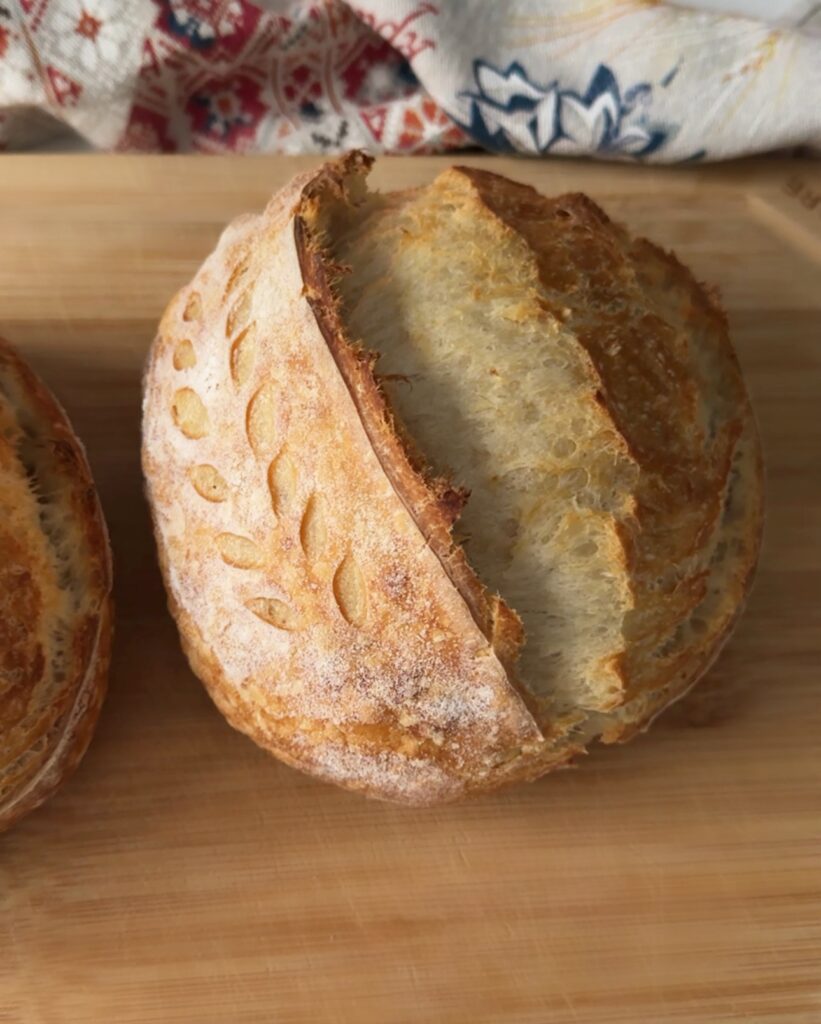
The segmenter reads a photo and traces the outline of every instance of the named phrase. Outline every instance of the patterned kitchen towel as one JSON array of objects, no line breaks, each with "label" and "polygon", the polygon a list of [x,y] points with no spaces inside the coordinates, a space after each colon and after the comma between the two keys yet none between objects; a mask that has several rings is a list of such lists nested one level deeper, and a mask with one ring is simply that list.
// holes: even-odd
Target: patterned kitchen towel
[{"label": "patterned kitchen towel", "polygon": [[[762,20],[763,0],[733,0],[725,9],[754,12],[756,19],[687,9],[653,0],[332,0],[289,3],[262,0],[0,0],[0,149],[78,143],[99,149],[218,152],[334,152],[354,146],[389,152],[428,152],[478,145],[490,150],[540,155],[576,154],[649,161],[716,159],[798,145],[821,146],[821,41],[817,34],[821,5],[805,0],[774,0],[772,24]],[[715,8],[720,0],[692,0]]]}]

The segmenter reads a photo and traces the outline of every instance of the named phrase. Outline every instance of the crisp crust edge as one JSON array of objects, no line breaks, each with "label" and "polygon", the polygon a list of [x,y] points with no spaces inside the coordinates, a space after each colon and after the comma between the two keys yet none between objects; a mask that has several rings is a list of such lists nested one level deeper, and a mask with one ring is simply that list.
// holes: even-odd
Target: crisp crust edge
[{"label": "crisp crust edge", "polygon": [[113,633],[112,558],[108,533],[102,509],[82,442],[74,432],[67,415],[49,388],[10,344],[0,337],[0,358],[16,377],[39,421],[55,434],[55,439],[68,447],[71,474],[61,463],[59,453],[55,451],[55,468],[68,481],[64,496],[70,516],[81,525],[91,559],[89,577],[93,587],[96,612],[80,621],[73,639],[78,640],[83,632],[91,639],[86,646],[88,654],[72,687],[73,697],[56,730],[47,756],[34,775],[10,793],[0,805],[0,833],[47,800],[77,768],[90,743],[106,693]]}]

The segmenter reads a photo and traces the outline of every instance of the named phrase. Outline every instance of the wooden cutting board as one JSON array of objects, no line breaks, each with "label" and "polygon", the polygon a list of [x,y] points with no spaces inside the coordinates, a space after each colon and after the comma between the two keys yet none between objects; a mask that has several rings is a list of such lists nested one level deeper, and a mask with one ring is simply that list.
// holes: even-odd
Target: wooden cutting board
[{"label": "wooden cutting board", "polygon": [[[118,620],[110,692],[95,741],[77,775],[55,799],[0,839],[0,1021],[27,1024],[148,1024],[490,1022],[630,1024],[821,1021],[821,172],[808,163],[760,163],[668,170],[580,163],[465,159],[536,184],[547,193],[584,189],[630,226],[675,249],[700,277],[721,287],[761,424],[769,467],[769,523],[757,585],[737,634],[702,689],[629,747],[596,749],[577,769],[467,804],[422,811],[376,804],[311,780],[275,762],[225,725],[181,656],[155,565],[138,464],[140,371],[159,316],[172,292],[187,280],[233,214],[262,206],[269,194],[311,158],[5,157],[0,161],[0,331],[23,349],[65,404],[88,448],[109,522],[115,555]],[[427,180],[448,161],[383,159],[374,174],[379,187],[397,187]]]}]

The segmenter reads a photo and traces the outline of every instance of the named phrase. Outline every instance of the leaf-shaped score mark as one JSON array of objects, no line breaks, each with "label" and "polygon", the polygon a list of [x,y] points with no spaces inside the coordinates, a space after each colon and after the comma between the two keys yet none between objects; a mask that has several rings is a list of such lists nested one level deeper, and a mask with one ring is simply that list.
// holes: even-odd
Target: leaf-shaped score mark
[{"label": "leaf-shaped score mark", "polygon": [[189,388],[178,389],[172,401],[171,411],[174,422],[185,436],[192,439],[198,439],[207,435],[210,428],[208,413],[202,401],[195,391]]},{"label": "leaf-shaped score mark", "polygon": [[333,592],[340,611],[345,619],[352,625],[359,627],[363,625],[367,617],[368,605],[367,585],[358,564],[350,552],[343,560],[336,571],[333,582]]},{"label": "leaf-shaped score mark", "polygon": [[297,475],[295,466],[287,452],[282,452],[269,466],[267,477],[272,506],[275,515],[280,516],[295,498],[297,486]]},{"label": "leaf-shaped score mark", "polygon": [[309,563],[315,562],[322,554],[326,546],[328,536],[326,506],[325,502],[321,495],[314,494],[308,500],[300,527],[300,538],[302,546]]},{"label": "leaf-shaped score mark", "polygon": [[234,267],[227,283],[224,294],[225,300],[240,284],[250,268],[250,256],[237,263]]},{"label": "leaf-shaped score mark", "polygon": [[248,439],[254,452],[259,455],[271,449],[276,444],[276,431],[277,423],[276,418],[277,396],[275,385],[269,382],[258,389],[249,402],[246,413],[246,431]]},{"label": "leaf-shaped score mark", "polygon": [[187,339],[182,339],[176,345],[174,349],[173,360],[173,365],[176,370],[180,371],[194,367],[196,364],[196,354],[192,342]]},{"label": "leaf-shaped score mark", "polygon": [[252,540],[236,534],[228,533],[221,533],[216,538],[216,543],[223,561],[236,568],[247,569],[260,567],[263,561],[262,553],[258,546]]},{"label": "leaf-shaped score mark", "polygon": [[256,353],[256,324],[251,322],[236,338],[232,344],[230,354],[230,368],[233,381],[238,388],[243,386],[250,376],[254,365]]},{"label": "leaf-shaped score mark", "polygon": [[228,484],[215,467],[207,464],[193,466],[189,473],[192,484],[197,492],[205,500],[216,503],[225,501],[230,495],[230,490]]},{"label": "leaf-shaped score mark", "polygon": [[245,327],[250,318],[252,306],[252,290],[249,288],[242,292],[228,313],[226,320],[226,337],[231,337],[238,331]]},{"label": "leaf-shaped score mark", "polygon": [[282,601],[274,598],[256,597],[246,602],[246,607],[260,619],[270,625],[283,630],[294,630],[299,628],[300,620],[298,612]]},{"label": "leaf-shaped score mark", "polygon": [[202,316],[202,299],[198,292],[194,291],[190,293],[183,312],[183,320],[187,322],[198,321]]}]

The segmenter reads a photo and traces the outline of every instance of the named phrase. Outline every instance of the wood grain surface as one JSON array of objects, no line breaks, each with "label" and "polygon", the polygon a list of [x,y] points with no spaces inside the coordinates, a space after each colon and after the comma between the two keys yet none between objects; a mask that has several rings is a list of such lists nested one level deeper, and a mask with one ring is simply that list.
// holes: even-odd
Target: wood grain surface
[{"label": "wood grain surface", "polygon": [[[373,803],[313,781],[275,762],[224,723],[185,664],[164,604],[140,482],[138,448],[141,367],[163,305],[206,255],[230,216],[259,206],[309,158],[3,157],[0,161],[0,332],[19,345],[63,401],[88,448],[113,536],[118,617],[110,694],[95,741],[76,776],[55,799],[0,839],[0,1021],[24,1024],[140,1024],[492,1022],[610,1024],[821,1021],[821,199],[821,170],[803,163],[753,163],[670,170],[579,163],[470,159],[553,192],[583,189],[631,227],[676,250],[702,279],[720,285],[759,417],[768,461],[768,528],[757,584],[738,632],[703,687],[631,746],[595,750],[577,769],[464,805],[416,812]],[[427,180],[448,161],[382,159],[373,177],[384,188]]]}]

